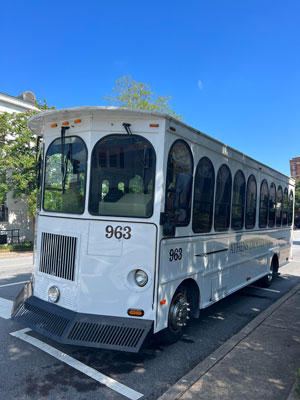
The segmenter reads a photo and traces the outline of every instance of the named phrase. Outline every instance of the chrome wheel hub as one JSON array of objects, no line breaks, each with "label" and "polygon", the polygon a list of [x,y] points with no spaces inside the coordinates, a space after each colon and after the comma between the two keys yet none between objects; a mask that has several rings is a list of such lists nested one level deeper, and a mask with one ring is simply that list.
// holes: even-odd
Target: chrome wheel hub
[{"label": "chrome wheel hub", "polygon": [[188,318],[189,320],[189,315],[188,315],[190,311],[189,304],[186,297],[181,293],[174,299],[174,300],[173,304],[171,306],[169,318],[170,324],[171,329],[175,332],[181,330],[187,323]]}]

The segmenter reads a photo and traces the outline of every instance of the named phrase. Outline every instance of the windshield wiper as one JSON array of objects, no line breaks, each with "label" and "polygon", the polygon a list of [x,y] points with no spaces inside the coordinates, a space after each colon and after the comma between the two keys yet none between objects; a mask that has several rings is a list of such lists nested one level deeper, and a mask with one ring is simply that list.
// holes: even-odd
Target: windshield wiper
[{"label": "windshield wiper", "polygon": [[68,127],[63,126],[62,128],[61,126],[61,164],[62,182],[62,191],[64,195],[65,190],[65,186],[66,180],[67,171],[68,157],[65,162],[65,159],[64,161],[65,142],[65,132],[70,128]]},{"label": "windshield wiper", "polygon": [[146,162],[146,157],[145,152],[143,156],[143,154],[140,149],[139,149],[135,138],[132,133],[130,128],[131,126],[131,124],[127,123],[123,123],[123,127],[124,127],[134,146],[139,156],[144,168],[144,170],[149,167]]}]

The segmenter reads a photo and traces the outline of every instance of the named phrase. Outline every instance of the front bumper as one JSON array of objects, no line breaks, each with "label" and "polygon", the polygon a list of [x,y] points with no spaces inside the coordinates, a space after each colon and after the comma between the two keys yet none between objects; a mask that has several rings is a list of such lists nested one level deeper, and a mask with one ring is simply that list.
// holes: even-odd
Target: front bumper
[{"label": "front bumper", "polygon": [[27,283],[14,302],[12,313],[12,319],[51,339],[61,343],[75,345],[117,350],[137,353],[141,348],[148,334],[152,331],[153,321],[149,320],[140,320],[135,318],[115,317],[99,315],[79,313],[63,308],[55,304],[49,303],[32,295],[31,285]]}]

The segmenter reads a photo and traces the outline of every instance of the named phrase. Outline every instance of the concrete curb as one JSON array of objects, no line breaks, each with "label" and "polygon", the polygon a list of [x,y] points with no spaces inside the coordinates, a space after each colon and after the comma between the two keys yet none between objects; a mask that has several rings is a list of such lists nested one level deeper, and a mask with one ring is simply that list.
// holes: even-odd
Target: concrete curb
[{"label": "concrete curb", "polygon": [[300,394],[297,389],[296,389],[299,384],[299,378],[297,378],[288,397],[287,400],[300,400]]},{"label": "concrete curb", "polygon": [[[256,317],[239,332],[233,336],[216,350],[202,361],[187,374],[178,381],[156,400],[177,400],[198,380],[204,375],[215,365],[221,361],[227,354],[260,325],[276,310],[300,289],[300,283],[299,283],[283,296]],[[294,400],[293,396],[292,398],[288,400]]]}]

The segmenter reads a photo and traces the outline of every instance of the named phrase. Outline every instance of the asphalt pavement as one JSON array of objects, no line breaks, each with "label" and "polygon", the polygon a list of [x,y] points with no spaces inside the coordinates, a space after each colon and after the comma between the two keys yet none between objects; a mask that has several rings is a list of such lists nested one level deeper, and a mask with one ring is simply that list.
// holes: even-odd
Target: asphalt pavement
[{"label": "asphalt pavement", "polygon": [[[61,399],[84,400],[88,399],[115,400],[131,398],[113,389],[119,383],[132,391],[132,398],[140,398],[149,400],[164,399],[228,399],[242,398],[249,399],[286,399],[295,381],[299,360],[299,308],[300,258],[300,232],[295,232],[294,261],[280,269],[280,274],[274,281],[270,289],[266,290],[255,285],[247,287],[202,311],[199,319],[192,321],[181,341],[169,346],[161,346],[154,338],[141,353],[136,354],[59,345],[32,332],[25,332],[23,338],[10,335],[16,331],[20,337],[23,327],[11,320],[0,318],[0,397],[7,400],[18,399],[24,400]],[[0,301],[12,301],[22,286],[22,282],[29,279],[32,268],[32,256],[18,258],[0,259]],[[76,369],[79,364],[83,367],[83,371]],[[64,362],[69,356],[71,364]],[[106,385],[110,379],[112,386]],[[287,321],[288,316],[293,322]]]}]

